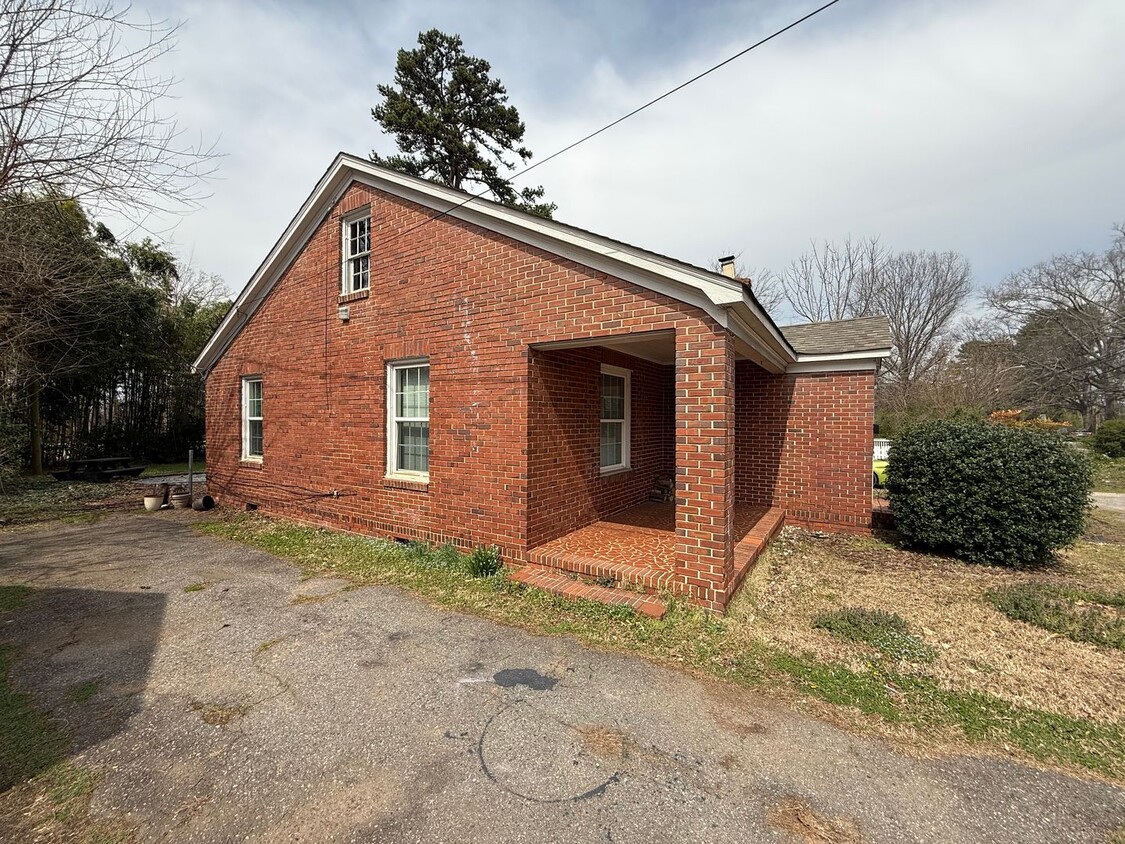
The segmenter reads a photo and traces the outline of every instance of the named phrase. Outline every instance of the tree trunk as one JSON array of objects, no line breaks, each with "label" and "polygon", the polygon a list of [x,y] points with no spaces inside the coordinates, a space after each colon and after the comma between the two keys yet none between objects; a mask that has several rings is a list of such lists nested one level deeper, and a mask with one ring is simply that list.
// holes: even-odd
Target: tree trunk
[{"label": "tree trunk", "polygon": [[40,403],[41,395],[41,385],[37,377],[30,381],[29,390],[28,421],[30,436],[31,462],[30,466],[32,475],[43,475],[42,430],[41,407]]}]

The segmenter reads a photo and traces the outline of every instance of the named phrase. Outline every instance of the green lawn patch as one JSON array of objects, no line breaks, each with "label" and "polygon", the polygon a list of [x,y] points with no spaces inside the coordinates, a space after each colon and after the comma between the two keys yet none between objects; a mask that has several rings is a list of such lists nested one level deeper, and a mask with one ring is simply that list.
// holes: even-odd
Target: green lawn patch
[{"label": "green lawn patch", "polygon": [[[1040,760],[1090,769],[1116,779],[1125,779],[1125,727],[1062,716],[1013,705],[991,695],[942,689],[934,680],[894,671],[875,659],[862,671],[769,647],[749,636],[736,620],[708,613],[683,601],[670,598],[668,611],[661,620],[650,619],[625,608],[571,600],[514,583],[503,577],[471,577],[455,549],[405,545],[299,525],[253,514],[198,524],[197,530],[265,550],[293,561],[306,574],[328,574],[347,578],[358,584],[388,584],[408,589],[433,603],[539,633],[572,635],[587,645],[636,653],[662,663],[682,666],[749,687],[789,694],[795,691],[839,706],[852,707],[889,723],[914,725],[921,734],[948,736],[951,727],[971,742],[1018,749]],[[828,622],[837,631],[851,630],[875,640],[889,630],[909,638],[903,624],[887,618],[873,624],[867,612]],[[915,638],[906,646],[901,638],[884,645],[891,654],[929,647]]]},{"label": "green lawn patch", "polygon": [[80,705],[86,703],[96,695],[100,687],[99,683],[95,681],[88,681],[71,688],[68,693],[68,698],[73,702]]},{"label": "green lawn patch", "polygon": [[[147,478],[171,475],[188,475],[188,465],[186,461],[181,463],[164,463],[148,464],[146,468],[139,477],[143,478]],[[201,460],[195,460],[193,467],[193,472],[197,475],[205,472],[206,468],[205,462]]]},{"label": "green lawn patch", "polygon": [[986,598],[999,610],[1012,619],[1032,624],[1076,641],[1125,650],[1125,593],[1112,594],[1042,583],[1025,583],[988,591]]},{"label": "green lawn patch", "polygon": [[101,510],[118,502],[123,505],[130,501],[140,506],[142,492],[130,482],[105,483],[93,483],[73,481],[57,481],[51,475],[18,477],[5,482],[0,493],[0,527],[55,520],[84,521],[97,518]]},{"label": "green lawn patch", "polygon": [[902,617],[894,613],[857,607],[847,607],[822,613],[814,618],[812,627],[824,630],[841,641],[865,644],[874,648],[889,659],[916,662],[931,662],[935,657],[934,650],[909,632],[908,625]]}]

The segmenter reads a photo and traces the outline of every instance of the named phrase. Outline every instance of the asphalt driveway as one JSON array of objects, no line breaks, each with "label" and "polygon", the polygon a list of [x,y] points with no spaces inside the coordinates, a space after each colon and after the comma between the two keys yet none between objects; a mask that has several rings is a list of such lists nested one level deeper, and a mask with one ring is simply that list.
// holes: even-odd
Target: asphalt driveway
[{"label": "asphalt driveway", "polygon": [[[857,737],[756,696],[627,657],[589,650],[568,639],[541,637],[429,606],[393,588],[349,589],[342,580],[300,580],[296,569],[269,555],[195,533],[189,525],[199,514],[174,512],[109,518],[97,524],[61,525],[0,534],[0,582],[26,582],[41,592],[0,627],[0,640],[23,648],[12,679],[70,725],[77,762],[106,771],[93,803],[93,812],[128,815],[142,841],[680,842],[1103,842],[1125,822],[1125,791],[991,757],[909,758],[874,739]],[[67,690],[93,680],[98,691],[86,704],[71,701]]]}]

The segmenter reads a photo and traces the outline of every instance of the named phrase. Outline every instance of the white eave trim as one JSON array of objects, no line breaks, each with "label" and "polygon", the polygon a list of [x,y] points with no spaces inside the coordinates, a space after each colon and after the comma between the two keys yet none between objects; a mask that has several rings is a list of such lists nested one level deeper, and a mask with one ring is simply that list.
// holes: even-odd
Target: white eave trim
[{"label": "white eave trim", "polygon": [[799,355],[797,361],[788,365],[785,370],[789,374],[799,374],[840,371],[872,371],[877,370],[881,360],[889,356],[891,349],[882,349],[838,354],[806,355]]},{"label": "white eave trim", "polygon": [[[465,202],[465,194],[434,183],[382,168],[343,152],[337,156],[244,289],[193,364],[195,369],[207,373],[229,346],[348,185],[356,181],[485,228],[698,307],[756,349],[780,370],[797,358],[789,345],[756,304],[747,296],[741,284],[702,270],[697,271],[635,248],[489,202]],[[741,311],[737,319],[728,319],[729,309]]]}]

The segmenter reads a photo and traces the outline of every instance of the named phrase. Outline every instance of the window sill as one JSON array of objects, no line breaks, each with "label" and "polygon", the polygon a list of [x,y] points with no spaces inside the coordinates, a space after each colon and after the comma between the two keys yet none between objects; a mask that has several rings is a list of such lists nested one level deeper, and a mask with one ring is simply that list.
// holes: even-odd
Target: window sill
[{"label": "window sill", "polygon": [[610,477],[631,472],[631,466],[621,466],[619,467],[615,467],[604,469],[600,469],[600,477]]},{"label": "window sill", "polygon": [[263,458],[248,457],[240,458],[239,465],[242,467],[257,469],[262,469],[263,465]]},{"label": "window sill", "polygon": [[345,294],[340,294],[338,297],[338,304],[344,304],[364,299],[369,298],[370,294],[370,288],[366,289],[360,290]]},{"label": "window sill", "polygon": [[429,480],[428,476],[420,476],[388,475],[383,478],[382,484],[385,488],[409,490],[423,492],[428,492]]}]

